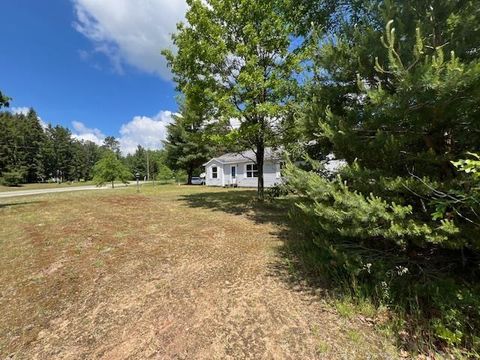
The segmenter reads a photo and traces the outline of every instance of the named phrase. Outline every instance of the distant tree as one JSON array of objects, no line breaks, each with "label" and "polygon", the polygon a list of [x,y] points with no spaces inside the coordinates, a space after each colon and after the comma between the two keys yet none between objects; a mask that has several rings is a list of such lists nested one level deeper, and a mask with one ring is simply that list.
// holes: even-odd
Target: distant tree
[{"label": "distant tree", "polygon": [[0,178],[0,183],[6,186],[17,186],[25,181],[25,169],[20,167],[18,167],[11,170],[4,172]]},{"label": "distant tree", "polygon": [[113,152],[118,156],[116,157],[120,157],[120,144],[118,140],[113,136],[108,136],[104,139],[102,147]]},{"label": "distant tree", "polygon": [[114,181],[117,180],[127,183],[132,177],[132,175],[128,168],[119,160],[114,152],[108,150],[104,155],[95,165],[93,170],[94,178],[94,182],[99,186],[103,185],[108,182],[111,182],[113,189],[114,187]]},{"label": "distant tree", "polygon": [[192,177],[195,171],[200,171],[202,164],[208,159],[211,154],[212,150],[208,140],[204,132],[204,126],[202,117],[196,112],[186,106],[182,106],[181,115],[174,115],[174,120],[167,128],[167,137],[165,143],[166,159],[166,163],[171,169],[178,170],[185,170],[187,174],[187,183],[191,184]]},{"label": "distant tree", "polygon": [[[54,127],[50,125],[44,128],[35,110],[31,109],[26,113],[12,113],[8,111],[0,112],[0,177],[4,177],[3,181],[9,183],[26,182],[30,183],[55,178],[60,181],[67,180],[78,180],[83,179],[88,180],[93,177],[92,170],[94,165],[100,158],[103,152],[111,150],[99,146],[90,141],[81,141],[73,138],[69,129],[58,125]],[[106,143],[118,152],[118,142],[112,137]]]},{"label": "distant tree", "polygon": [[160,164],[159,166],[157,178],[160,181],[167,181],[171,180],[175,178],[175,174],[168,166],[164,164]]},{"label": "distant tree", "polygon": [[9,107],[9,102],[11,99],[0,91],[0,108],[5,107]]},{"label": "distant tree", "polygon": [[128,154],[125,158],[125,162],[127,166],[132,173],[138,173],[140,176],[140,178],[144,178],[147,173],[147,169],[146,156],[147,150],[140,145],[137,145],[137,148],[133,154]]},{"label": "distant tree", "polygon": [[93,176],[92,172],[94,164],[101,158],[100,150],[98,145],[90,141],[80,141],[76,140],[73,144],[72,172],[73,177],[78,181],[82,180],[90,180]]},{"label": "distant tree", "polygon": [[23,181],[34,182],[41,178],[42,170],[41,147],[46,138],[38,117],[34,110],[30,109],[26,115],[22,114],[13,114],[9,112],[0,113],[0,174],[9,171],[18,170],[17,173],[23,174]]},{"label": "distant tree", "polygon": [[38,116],[34,109],[30,109],[25,118],[24,124],[25,126],[22,132],[23,141],[25,146],[23,161],[23,165],[26,169],[26,182],[35,182],[42,178],[42,165],[41,148],[45,140],[45,133]]},{"label": "distant tree", "polygon": [[50,176],[58,179],[58,181],[73,180],[73,170],[72,166],[73,152],[73,144],[74,142],[70,130],[59,125],[53,127],[49,124],[46,130],[47,140],[43,150],[44,154],[43,155],[46,166],[44,168]]},{"label": "distant tree", "polygon": [[14,119],[14,115],[8,112],[1,112],[0,115],[0,175],[12,168],[18,165],[17,158],[17,152],[18,148],[17,146],[16,125],[17,125]]},{"label": "distant tree", "polygon": [[148,150],[149,154],[149,168],[150,174],[153,179],[157,178],[161,171],[161,167],[164,165],[167,166],[166,163],[166,153],[164,149],[160,150]]}]

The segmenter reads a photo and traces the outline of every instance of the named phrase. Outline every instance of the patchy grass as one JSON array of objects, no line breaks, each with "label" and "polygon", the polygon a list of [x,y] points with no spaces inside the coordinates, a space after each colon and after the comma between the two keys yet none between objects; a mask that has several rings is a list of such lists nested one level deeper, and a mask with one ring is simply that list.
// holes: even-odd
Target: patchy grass
[{"label": "patchy grass", "polygon": [[0,357],[29,358],[195,358],[212,359],[235,358],[315,358],[332,359],[397,358],[392,342],[352,313],[348,318],[341,316],[324,297],[322,287],[312,286],[296,276],[289,259],[283,254],[285,240],[296,236],[288,228],[287,203],[257,204],[253,191],[170,185],[143,188],[139,195],[133,187],[117,191],[75,192],[0,200],[0,348]]}]

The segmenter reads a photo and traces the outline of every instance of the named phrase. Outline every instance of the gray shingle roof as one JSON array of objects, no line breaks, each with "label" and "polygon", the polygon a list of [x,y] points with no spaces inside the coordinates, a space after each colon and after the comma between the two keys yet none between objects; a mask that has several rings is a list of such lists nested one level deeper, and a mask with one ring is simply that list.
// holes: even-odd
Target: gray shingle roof
[{"label": "gray shingle roof", "polygon": [[[228,163],[251,162],[255,162],[256,158],[255,154],[252,150],[248,150],[240,153],[227,153],[215,158],[214,158],[209,161],[215,160],[221,163]],[[269,160],[280,159],[282,153],[281,149],[274,149],[269,147],[265,148],[265,152],[264,159]],[[205,165],[209,162],[206,163]]]}]

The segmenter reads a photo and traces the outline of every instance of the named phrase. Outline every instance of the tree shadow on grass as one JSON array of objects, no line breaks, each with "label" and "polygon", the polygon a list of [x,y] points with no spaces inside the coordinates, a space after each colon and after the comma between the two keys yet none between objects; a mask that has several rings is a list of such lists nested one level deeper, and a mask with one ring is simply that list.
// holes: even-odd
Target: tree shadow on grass
[{"label": "tree shadow on grass", "polygon": [[[362,305],[361,301],[357,305],[354,300],[371,300],[371,304],[376,304],[375,292],[355,293],[357,289],[351,288],[347,280],[351,280],[349,269],[339,266],[331,255],[331,251],[339,251],[350,259],[354,256],[370,259],[373,255],[378,256],[377,248],[368,248],[362,245],[361,251],[354,247],[332,248],[323,246],[314,239],[309,231],[311,224],[307,224],[304,216],[300,216],[300,210],[294,204],[295,198],[281,198],[261,203],[256,200],[254,190],[234,190],[226,192],[200,193],[182,196],[182,200],[190,207],[220,211],[234,215],[243,215],[258,224],[269,223],[276,225],[272,234],[282,240],[282,244],[276,248],[277,256],[268,266],[268,275],[281,280],[292,290],[310,294],[319,299],[332,299],[341,305],[351,307],[352,316],[359,315],[358,319],[366,319],[360,307],[355,308],[350,306]],[[393,305],[391,309],[392,313],[398,312],[397,323],[387,323],[402,336],[394,337],[397,346],[415,352],[430,352],[434,344],[430,341],[431,331],[428,321],[429,314],[418,313],[416,318],[410,315],[405,317],[409,305],[420,312],[418,296],[411,299],[410,290],[415,294],[419,292],[415,286],[408,287],[406,281],[420,282],[417,277],[409,277],[398,284],[397,288],[392,288],[397,294],[396,298],[392,298]],[[449,299],[458,292],[462,294],[468,289],[460,282],[447,284],[442,291],[452,289]],[[387,252],[394,259],[381,260],[388,270],[399,259],[403,261],[402,252]],[[385,326],[390,315],[378,313],[378,326]],[[365,279],[365,283],[360,284],[359,290],[367,290],[371,280]],[[442,282],[449,279],[441,277],[431,287],[438,283],[437,292],[442,288]],[[427,286],[432,281],[424,275]],[[413,336],[405,335],[404,327]],[[362,277],[357,276],[357,281],[364,281]],[[445,306],[449,306],[450,302],[445,301]],[[416,335],[425,334],[425,338]],[[470,309],[477,307],[468,305]],[[386,250],[381,253],[385,256]],[[419,294],[425,297],[425,293]],[[331,303],[336,306],[336,302]]]},{"label": "tree shadow on grass", "polygon": [[180,197],[189,207],[219,211],[234,215],[244,216],[257,224],[270,223],[276,225],[272,234],[282,240],[282,244],[276,248],[277,254],[276,261],[269,264],[269,272],[271,276],[279,277],[289,285],[293,290],[306,291],[317,294],[326,292],[326,283],[311,265],[316,260],[309,255],[312,245],[302,230],[305,225],[298,222],[298,218],[289,216],[297,209],[292,198],[277,198],[260,202],[256,198],[256,190],[234,190],[229,191],[188,194]]},{"label": "tree shadow on grass", "polygon": [[9,208],[17,206],[28,205],[40,203],[40,201],[24,201],[22,202],[17,202],[1,203],[0,201],[0,209],[5,208]]},{"label": "tree shadow on grass", "polygon": [[234,190],[230,191],[198,193],[180,196],[180,199],[186,203],[188,207],[207,209],[224,212],[234,215],[242,215],[259,224],[264,223],[272,223],[285,226],[288,221],[288,208],[290,204],[287,200],[281,200],[260,202],[256,199],[254,190]]}]

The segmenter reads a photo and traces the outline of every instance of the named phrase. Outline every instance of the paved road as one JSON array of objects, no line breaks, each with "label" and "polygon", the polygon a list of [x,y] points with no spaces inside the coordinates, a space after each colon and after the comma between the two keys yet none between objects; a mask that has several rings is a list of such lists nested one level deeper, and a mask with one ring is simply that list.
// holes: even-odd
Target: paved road
[{"label": "paved road", "polygon": [[[63,188],[36,189],[26,190],[19,190],[3,192],[0,192],[0,198],[8,198],[21,196],[34,195],[65,192],[77,191],[100,190],[111,189],[111,185],[104,186],[100,187],[93,185],[87,185],[83,186],[75,186]],[[115,184],[115,188],[125,187],[127,185],[121,184]],[[135,182],[131,182],[130,185],[135,186]],[[140,182],[141,185],[144,182]]]}]

